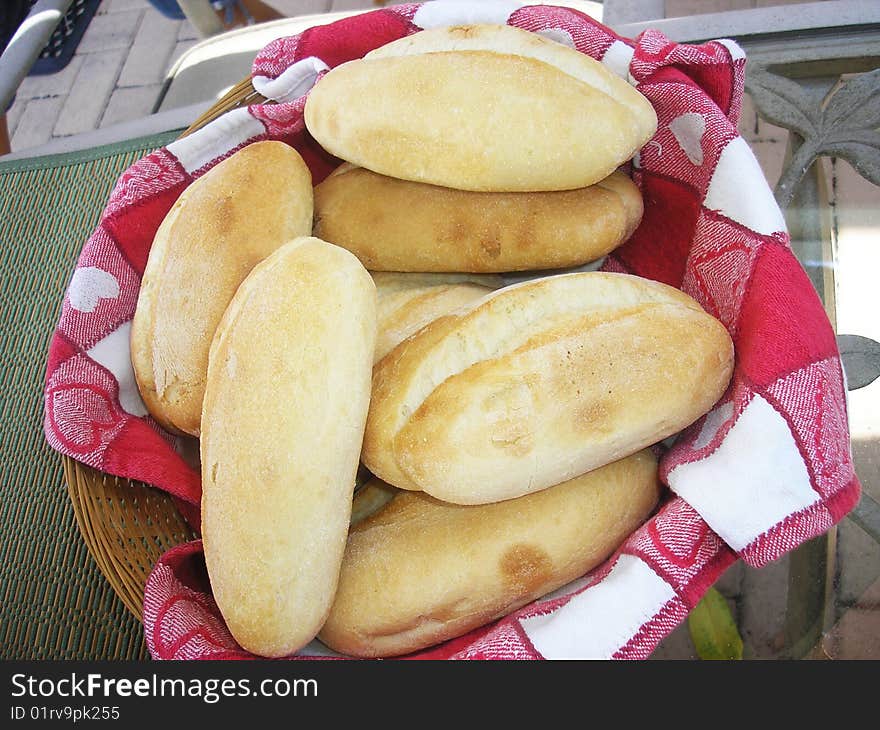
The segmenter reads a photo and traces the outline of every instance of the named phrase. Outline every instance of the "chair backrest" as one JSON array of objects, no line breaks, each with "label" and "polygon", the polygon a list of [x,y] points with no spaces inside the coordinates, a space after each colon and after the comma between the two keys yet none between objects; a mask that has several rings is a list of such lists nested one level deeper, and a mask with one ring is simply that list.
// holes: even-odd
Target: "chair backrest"
[{"label": "chair backrest", "polygon": [[33,6],[10,40],[0,57],[0,114],[5,114],[21,82],[29,72],[74,0],[38,0]]}]

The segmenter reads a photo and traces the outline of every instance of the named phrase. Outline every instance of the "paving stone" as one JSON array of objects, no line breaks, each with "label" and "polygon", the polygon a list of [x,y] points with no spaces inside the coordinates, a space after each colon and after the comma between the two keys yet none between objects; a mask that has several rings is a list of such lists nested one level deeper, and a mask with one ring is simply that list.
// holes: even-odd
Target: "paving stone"
[{"label": "paving stone", "polygon": [[135,9],[140,10],[148,9],[152,12],[159,13],[148,0],[103,0],[100,9],[102,13],[107,12],[116,12]]},{"label": "paving stone", "polygon": [[714,586],[719,592],[727,598],[732,600],[736,600],[741,596],[744,577],[746,567],[743,562],[737,561],[726,570],[716,582]]},{"label": "paving stone", "polygon": [[66,99],[60,116],[53,132],[54,136],[65,136],[97,129],[114,87],[126,55],[125,48],[86,55],[73,87]]},{"label": "paving stone", "polygon": [[109,125],[141,118],[151,114],[161,88],[161,83],[148,86],[130,87],[117,87],[110,98],[100,123],[100,127],[105,127]]},{"label": "paving stone", "polygon": [[775,7],[783,5],[802,4],[805,0],[754,0],[754,7],[760,8],[765,7]]},{"label": "paving stone", "polygon": [[7,130],[10,140],[13,135],[17,125],[26,107],[29,100],[17,97],[7,112],[6,118]]},{"label": "paving stone", "polygon": [[382,0],[333,0],[330,9],[333,12],[364,9],[374,9],[402,3],[391,0],[386,2]]},{"label": "paving stone", "polygon": [[191,48],[198,44],[199,40],[195,39],[178,41],[165,66],[163,76],[163,80],[167,73],[180,57]]},{"label": "paving stone", "polygon": [[41,99],[32,99],[27,101],[18,119],[14,132],[11,137],[11,149],[15,152],[44,144],[50,140],[53,134],[53,129],[60,114],[65,101],[64,97],[49,97]]},{"label": "paving stone", "polygon": [[874,605],[869,607],[852,609],[845,614],[839,623],[834,627],[825,641],[826,649],[831,658],[841,660],[867,660],[876,659],[880,654],[880,606]]},{"label": "paving stone", "polygon": [[177,43],[179,21],[168,19],[158,13],[145,13],[117,82],[120,87],[149,85],[159,83],[163,80],[167,62]]},{"label": "paving stone", "polygon": [[[326,12],[330,10],[333,3],[332,0],[265,0],[265,2],[280,13],[287,17],[292,17]],[[361,7],[371,7],[371,0],[358,0]]]},{"label": "paving stone", "polygon": [[178,41],[182,41],[200,39],[199,33],[188,19],[181,21],[178,30]]},{"label": "paving stone", "polygon": [[743,576],[742,595],[738,604],[738,622],[744,645],[744,659],[758,659],[777,658],[784,645],[785,613],[786,608],[789,556],[784,556],[779,560],[758,569],[746,567]]},{"label": "paving stone", "polygon": [[96,14],[91,20],[88,27],[84,33],[76,52],[80,54],[91,54],[110,50],[127,48],[131,46],[145,10],[133,9],[117,12]]},{"label": "paving stone", "polygon": [[877,580],[880,575],[880,556],[877,544],[870,536],[849,519],[844,519],[838,527],[837,550],[838,571],[836,588],[838,611],[843,611],[846,607],[856,604],[869,586]]},{"label": "paving stone", "polygon": [[665,17],[678,17],[748,9],[752,7],[752,0],[666,0],[665,7]]},{"label": "paving stone", "polygon": [[75,54],[63,69],[51,74],[33,75],[25,77],[22,81],[17,92],[17,97],[23,99],[40,98],[50,96],[62,96],[67,94],[71,88],[82,64],[83,57]]}]

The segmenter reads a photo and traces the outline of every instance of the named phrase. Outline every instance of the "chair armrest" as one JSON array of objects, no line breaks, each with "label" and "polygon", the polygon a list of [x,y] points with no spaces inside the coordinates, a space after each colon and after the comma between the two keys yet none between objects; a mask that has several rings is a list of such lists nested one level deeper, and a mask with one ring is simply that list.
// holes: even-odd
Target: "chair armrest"
[{"label": "chair armrest", "polygon": [[43,145],[0,156],[0,162],[21,159],[26,159],[90,149],[95,147],[174,130],[185,130],[213,105],[209,102],[201,102],[192,105],[180,107],[68,137],[57,138]]},{"label": "chair armrest", "polygon": [[74,0],[38,0],[13,36],[0,58],[0,114],[5,113],[21,82],[29,72],[71,4]]}]

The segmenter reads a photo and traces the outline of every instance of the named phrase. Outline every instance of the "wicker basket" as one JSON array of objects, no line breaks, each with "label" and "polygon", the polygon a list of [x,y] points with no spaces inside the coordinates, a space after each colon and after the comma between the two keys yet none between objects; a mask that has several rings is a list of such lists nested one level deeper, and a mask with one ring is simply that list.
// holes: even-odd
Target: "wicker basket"
[{"label": "wicker basket", "polygon": [[[158,558],[171,547],[198,537],[179,512],[169,494],[144,483],[106,474],[62,455],[64,476],[80,533],[100,569],[126,607],[141,621],[144,589],[148,577]],[[181,136],[185,136],[230,110],[251,104],[266,103],[266,99],[255,91],[249,77],[234,87],[189,127]]]}]

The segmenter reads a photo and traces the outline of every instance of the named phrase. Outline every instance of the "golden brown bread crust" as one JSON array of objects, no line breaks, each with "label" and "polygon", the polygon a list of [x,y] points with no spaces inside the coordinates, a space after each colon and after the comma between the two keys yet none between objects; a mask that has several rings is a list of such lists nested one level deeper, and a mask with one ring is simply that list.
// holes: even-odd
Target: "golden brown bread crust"
[{"label": "golden brown bread crust", "polygon": [[369,471],[401,489],[424,490],[436,498],[460,504],[478,504],[517,497],[547,487],[623,457],[678,432],[709,410],[726,389],[733,369],[733,343],[725,328],[682,291],[656,282],[624,274],[590,272],[547,277],[500,289],[466,309],[437,319],[398,346],[376,365],[362,458]]},{"label": "golden brown bread crust", "polygon": [[131,333],[132,363],[141,395],[151,415],[168,430],[198,435],[208,351],[215,328],[239,284],[256,263],[293,238],[311,233],[313,206],[311,174],[299,154],[282,142],[264,141],[245,146],[192,183],[180,196],[157,231],[143,277]]},{"label": "golden brown bread crust", "polygon": [[314,238],[299,238],[281,248],[256,267],[238,289],[220,323],[211,347],[202,420],[202,530],[205,558],[215,600],[233,636],[246,649],[261,656],[278,657],[295,652],[313,638],[324,621],[333,598],[347,534],[359,454],[368,403],[376,323],[375,287],[368,273],[351,253]]},{"label": "golden brown bread crust", "polygon": [[383,272],[373,272],[373,278],[377,288],[378,306],[378,331],[374,362],[377,362],[401,342],[438,317],[447,314],[480,298],[504,284],[500,277],[459,274],[434,274]]},{"label": "golden brown bread crust", "polygon": [[505,192],[585,188],[606,177],[644,145],[656,130],[656,113],[640,93],[595,60],[568,47],[529,32],[508,26],[486,25],[431,29],[382,47],[364,58],[339,65],[321,78],[310,93],[305,106],[305,122],[311,134],[328,151],[349,162],[388,176],[464,190]]},{"label": "golden brown bread crust", "polygon": [[410,35],[379,47],[366,54],[368,59],[450,51],[486,51],[503,54],[512,53],[548,63],[569,75],[593,86],[629,109],[635,119],[642,124],[644,134],[650,136],[656,126],[656,114],[647,99],[627,82],[602,64],[589,57],[584,61],[584,54],[539,34],[504,24],[464,24],[454,26],[438,27]]},{"label": "golden brown bread crust", "polygon": [[396,179],[358,167],[332,175],[315,188],[315,235],[351,250],[370,271],[449,272],[509,272],[579,266],[603,256],[625,241],[640,222],[642,214],[641,193],[625,174],[615,171],[608,180],[586,188],[553,192],[471,192]]},{"label": "golden brown bread crust", "polygon": [[352,656],[372,657],[402,655],[453,638],[504,615],[582,576],[605,560],[652,512],[660,495],[655,458],[648,449],[568,482],[513,500],[475,507],[446,504],[419,492],[399,492],[385,507],[351,528],[334,603],[319,638],[333,649]]},{"label": "golden brown bread crust", "polygon": [[616,194],[620,203],[623,207],[626,226],[620,242],[625,242],[634,232],[641,222],[644,211],[644,204],[641,192],[629,176],[618,170],[595,184],[598,186]]}]

